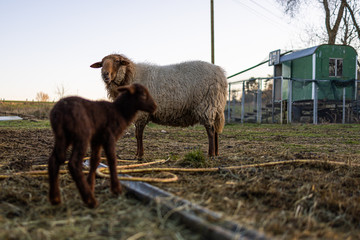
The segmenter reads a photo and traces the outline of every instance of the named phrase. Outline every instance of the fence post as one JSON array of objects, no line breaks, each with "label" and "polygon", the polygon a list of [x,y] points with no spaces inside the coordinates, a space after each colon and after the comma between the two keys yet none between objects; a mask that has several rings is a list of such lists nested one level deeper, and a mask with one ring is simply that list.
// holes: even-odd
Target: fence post
[{"label": "fence post", "polygon": [[287,109],[288,112],[287,117],[287,121],[288,119],[287,123],[291,123],[292,121],[292,80],[290,79],[288,79],[289,83],[288,81],[288,92]]},{"label": "fence post", "polygon": [[280,93],[280,123],[283,124],[283,94],[282,96],[283,90],[283,76],[281,76]]},{"label": "fence post", "polygon": [[227,112],[228,118],[227,120],[229,124],[230,122],[231,118],[230,120],[231,114],[230,116],[231,107],[230,103],[231,99],[231,83],[227,84],[229,85],[228,102],[228,110]]},{"label": "fence post", "polygon": [[[272,89],[272,123],[276,122],[275,121],[274,117],[275,101],[275,78],[274,76],[273,80]],[[275,76],[275,73],[274,75]]]},{"label": "fence post", "polygon": [[345,124],[345,110],[346,96],[346,90],[344,86],[343,89],[343,100],[342,115],[342,124]]},{"label": "fence post", "polygon": [[318,86],[316,81],[312,82],[314,83],[314,101],[313,106],[314,104],[313,109],[313,124],[318,124],[318,93],[317,88]]},{"label": "fence post", "polygon": [[241,108],[241,123],[244,123],[244,116],[245,108],[244,110],[245,98],[245,81],[243,81],[242,88],[242,93]]},{"label": "fence post", "polygon": [[261,90],[262,80],[260,79],[258,79],[258,86],[257,103],[257,123],[261,124],[262,119],[261,118],[262,114],[261,110],[262,112],[262,88]]}]

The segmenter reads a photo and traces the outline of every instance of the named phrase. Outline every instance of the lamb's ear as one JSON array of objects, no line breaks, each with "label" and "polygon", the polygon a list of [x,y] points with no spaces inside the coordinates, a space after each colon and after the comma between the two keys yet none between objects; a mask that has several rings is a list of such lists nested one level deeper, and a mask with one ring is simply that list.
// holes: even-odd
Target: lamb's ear
[{"label": "lamb's ear", "polygon": [[116,90],[120,93],[122,93],[127,91],[131,94],[134,94],[136,89],[135,88],[133,85],[129,85],[131,86],[126,86],[120,87]]},{"label": "lamb's ear", "polygon": [[97,62],[93,64],[89,67],[94,68],[101,68],[102,66],[102,62]]},{"label": "lamb's ear", "polygon": [[117,89],[118,93],[120,93],[120,94],[129,90],[127,86],[124,86],[120,87]]}]

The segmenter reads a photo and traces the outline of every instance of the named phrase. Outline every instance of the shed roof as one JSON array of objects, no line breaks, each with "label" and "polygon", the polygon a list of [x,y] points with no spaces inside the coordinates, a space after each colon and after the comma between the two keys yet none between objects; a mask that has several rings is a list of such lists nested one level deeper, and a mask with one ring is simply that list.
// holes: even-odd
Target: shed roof
[{"label": "shed roof", "polygon": [[289,54],[281,56],[280,59],[280,63],[293,60],[296,59],[308,56],[313,54],[319,46],[315,46],[313,47],[301,50],[299,50]]}]

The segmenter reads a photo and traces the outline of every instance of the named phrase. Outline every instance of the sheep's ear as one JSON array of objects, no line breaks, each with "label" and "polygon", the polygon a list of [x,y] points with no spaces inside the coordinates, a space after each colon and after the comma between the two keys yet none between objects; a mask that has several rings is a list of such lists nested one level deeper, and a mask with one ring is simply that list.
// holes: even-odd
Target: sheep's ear
[{"label": "sheep's ear", "polygon": [[129,61],[125,60],[121,60],[121,65],[126,65],[124,66],[129,65]]},{"label": "sheep's ear", "polygon": [[97,62],[93,64],[89,67],[94,68],[101,68],[102,66],[102,62]]}]

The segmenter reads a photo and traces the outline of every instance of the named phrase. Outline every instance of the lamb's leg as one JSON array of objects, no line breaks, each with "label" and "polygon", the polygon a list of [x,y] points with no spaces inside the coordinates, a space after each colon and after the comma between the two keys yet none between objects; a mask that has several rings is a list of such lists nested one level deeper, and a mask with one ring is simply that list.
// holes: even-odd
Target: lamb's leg
[{"label": "lamb's leg", "polygon": [[215,146],[215,155],[218,156],[219,154],[218,146],[219,148],[218,139],[218,133],[215,131],[214,139],[215,143],[214,142]]},{"label": "lamb's leg", "polygon": [[137,149],[136,158],[141,159],[142,159],[143,155],[144,155],[143,142],[143,134],[146,124],[140,123],[136,123],[135,126],[135,134],[137,141]]},{"label": "lamb's leg", "polygon": [[209,145],[208,154],[208,156],[213,157],[211,156],[215,156],[215,132],[213,127],[211,126],[205,126],[207,132]]},{"label": "lamb's leg", "polygon": [[96,170],[100,162],[101,145],[94,143],[92,143],[91,151],[90,166],[90,170],[87,179],[87,181],[89,185],[92,192],[94,193],[95,186],[95,182]]},{"label": "lamb's leg", "polygon": [[114,138],[111,138],[103,145],[104,151],[106,155],[107,158],[110,171],[111,189],[112,192],[117,195],[121,193],[122,191],[122,189],[120,183],[118,179],[116,165],[117,165],[115,151],[115,144],[116,142]]},{"label": "lamb's leg", "polygon": [[87,144],[83,141],[76,141],[74,145],[73,146],[73,150],[68,165],[70,173],[77,186],[77,187],[84,202],[88,207],[93,208],[97,206],[98,204],[94,196],[94,194],[91,190],[89,185],[85,178],[84,173],[83,175],[82,168],[83,158],[86,152],[87,148]]},{"label": "lamb's leg", "polygon": [[49,191],[49,199],[51,203],[51,204],[56,205],[61,203],[61,199],[59,185],[59,169],[60,165],[56,158],[55,147],[48,161],[49,186],[50,188]]},{"label": "lamb's leg", "polygon": [[52,153],[49,159],[48,160],[48,164],[49,186],[49,199],[51,203],[51,204],[56,205],[61,203],[61,199],[59,185],[59,171],[60,165],[64,163],[66,159],[65,153],[66,151],[67,146],[65,140],[66,139],[56,138],[55,143],[55,145]]}]

